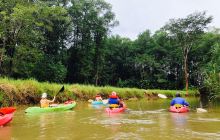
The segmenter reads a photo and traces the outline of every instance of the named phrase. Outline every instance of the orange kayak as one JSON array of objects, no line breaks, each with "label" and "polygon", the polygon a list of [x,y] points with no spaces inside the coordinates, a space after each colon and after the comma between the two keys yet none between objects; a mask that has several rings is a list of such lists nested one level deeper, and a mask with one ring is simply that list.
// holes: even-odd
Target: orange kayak
[{"label": "orange kayak", "polygon": [[3,107],[5,108],[0,108],[0,113],[3,114],[9,114],[13,113],[16,109],[13,107]]}]

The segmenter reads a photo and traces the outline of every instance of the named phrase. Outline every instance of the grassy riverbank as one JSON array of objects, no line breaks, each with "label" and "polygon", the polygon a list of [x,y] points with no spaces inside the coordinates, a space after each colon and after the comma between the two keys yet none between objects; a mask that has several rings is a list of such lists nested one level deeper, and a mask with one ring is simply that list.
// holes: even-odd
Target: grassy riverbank
[{"label": "grassy riverbank", "polygon": [[[6,105],[27,104],[38,104],[41,97],[41,94],[44,92],[48,93],[48,98],[51,98],[50,99],[59,91],[62,86],[61,84],[42,82],[43,83],[38,82],[35,80],[14,80],[6,78],[0,78],[0,104]],[[120,88],[108,86],[101,87],[97,87],[92,85],[68,84],[64,84],[65,88],[64,92],[59,94],[56,101],[58,102],[62,102],[70,98],[77,100],[84,100],[93,99],[96,94],[99,93],[104,97],[102,98],[107,98],[109,94],[113,91],[116,91],[120,97],[126,100],[136,100],[142,98],[158,98],[156,94],[163,94],[169,96],[167,97],[172,97],[176,94],[176,90],[149,90],[133,88]],[[197,90],[190,90],[189,92],[189,96],[195,96],[199,94]],[[183,91],[179,91],[183,94],[186,93]]]}]

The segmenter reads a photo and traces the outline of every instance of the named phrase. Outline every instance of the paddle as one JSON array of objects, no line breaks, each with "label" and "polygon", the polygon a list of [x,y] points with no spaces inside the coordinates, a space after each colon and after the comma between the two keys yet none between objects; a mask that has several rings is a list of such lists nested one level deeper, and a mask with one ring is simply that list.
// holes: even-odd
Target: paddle
[{"label": "paddle", "polygon": [[208,111],[206,109],[200,108],[196,108],[197,113],[206,113]]},{"label": "paddle", "polygon": [[59,91],[59,92],[54,95],[56,96],[60,93],[64,91],[64,86],[62,86],[62,87]]},{"label": "paddle", "polygon": [[90,102],[90,103],[94,101],[91,99],[89,99],[88,102]]},{"label": "paddle", "polygon": [[158,97],[165,99],[167,98],[167,96],[163,94],[158,94]]}]

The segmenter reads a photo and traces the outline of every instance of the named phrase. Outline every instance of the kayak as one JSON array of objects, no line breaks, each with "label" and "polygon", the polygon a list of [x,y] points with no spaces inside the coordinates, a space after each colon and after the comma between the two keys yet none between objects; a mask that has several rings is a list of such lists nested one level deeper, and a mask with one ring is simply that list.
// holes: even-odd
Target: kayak
[{"label": "kayak", "polygon": [[170,112],[179,113],[185,113],[189,111],[189,108],[185,106],[180,107],[170,106],[169,110]]},{"label": "kayak", "polygon": [[108,99],[104,99],[106,100],[97,101],[93,100],[89,101],[91,102],[91,105],[107,105],[108,103]]},{"label": "kayak", "polygon": [[9,113],[11,114],[7,114],[0,116],[0,126],[4,126],[5,125],[11,121],[12,121],[13,113]]},{"label": "kayak", "polygon": [[13,113],[16,109],[13,107],[3,107],[5,108],[0,108],[0,113],[5,114],[9,114]]},{"label": "kayak", "polygon": [[103,105],[103,102],[101,101],[92,101],[91,104],[94,105]]},{"label": "kayak", "polygon": [[124,107],[120,107],[122,108],[107,108],[104,110],[108,113],[117,113],[124,112],[126,108]]},{"label": "kayak", "polygon": [[124,112],[126,110],[126,106],[127,105],[123,104],[123,107],[117,108],[109,108],[109,107],[104,110],[108,113],[117,113]]},{"label": "kayak", "polygon": [[56,106],[52,107],[40,108],[42,107],[30,107],[25,110],[25,113],[39,113],[50,112],[63,111],[70,110],[76,106],[76,102],[75,102],[71,104],[60,104]]}]

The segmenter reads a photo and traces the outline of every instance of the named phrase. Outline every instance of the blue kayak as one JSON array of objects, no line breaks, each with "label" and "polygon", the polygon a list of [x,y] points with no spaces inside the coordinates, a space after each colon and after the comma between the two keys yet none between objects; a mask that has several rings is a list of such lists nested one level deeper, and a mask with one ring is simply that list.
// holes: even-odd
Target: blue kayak
[{"label": "blue kayak", "polygon": [[103,105],[103,102],[101,101],[92,101],[91,104],[94,105]]}]

